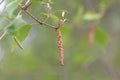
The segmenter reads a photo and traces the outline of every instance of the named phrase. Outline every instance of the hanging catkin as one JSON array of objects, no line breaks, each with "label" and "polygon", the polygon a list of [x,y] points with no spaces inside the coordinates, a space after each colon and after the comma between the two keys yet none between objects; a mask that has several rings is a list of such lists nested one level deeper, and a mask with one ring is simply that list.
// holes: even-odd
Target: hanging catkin
[{"label": "hanging catkin", "polygon": [[94,43],[95,31],[95,26],[93,24],[91,27],[90,25],[89,36],[89,44],[92,46]]},{"label": "hanging catkin", "polygon": [[60,63],[63,67],[64,63],[64,53],[63,44],[62,35],[60,29],[61,28],[57,28],[55,29],[56,33],[58,42],[59,56],[60,60]]}]

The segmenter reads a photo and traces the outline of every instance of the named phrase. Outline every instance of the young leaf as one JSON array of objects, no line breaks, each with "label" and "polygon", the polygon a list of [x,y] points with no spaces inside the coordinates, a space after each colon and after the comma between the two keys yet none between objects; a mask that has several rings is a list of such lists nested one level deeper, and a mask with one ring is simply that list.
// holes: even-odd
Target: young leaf
[{"label": "young leaf", "polygon": [[20,15],[18,16],[6,27],[4,31],[6,32],[4,33],[11,35],[15,35],[18,29],[19,29],[24,25],[26,24],[22,18],[22,16]]},{"label": "young leaf", "polygon": [[47,0],[30,0],[33,2],[38,2],[45,1]]},{"label": "young leaf", "polygon": [[84,10],[85,9],[81,6],[79,6],[77,11],[74,17],[73,18],[73,23],[76,24],[80,24],[83,14]]},{"label": "young leaf", "polygon": [[64,26],[60,28],[61,30],[62,35],[63,34],[62,38],[63,36],[63,41],[64,45],[68,45],[70,41],[70,38],[71,28],[67,27],[68,26]]},{"label": "young leaf", "polygon": [[45,13],[41,13],[44,15],[56,20],[58,20],[60,19],[56,16],[52,14]]},{"label": "young leaf", "polygon": [[79,53],[73,55],[73,61],[76,63],[84,63],[87,57],[85,54],[81,53],[77,54]]},{"label": "young leaf", "polygon": [[15,25],[11,23],[12,24],[9,24],[7,28],[6,28],[4,32],[7,34],[11,35],[15,35],[17,30]]},{"label": "young leaf", "polygon": [[93,12],[87,12],[83,17],[83,19],[88,20],[98,20],[103,16],[101,14]]},{"label": "young leaf", "polygon": [[27,36],[32,26],[29,24],[28,24],[24,26],[18,30],[16,36],[19,40],[20,42],[24,40]]},{"label": "young leaf", "polygon": [[13,0],[13,1],[9,3],[6,7],[6,12],[8,13],[9,17],[12,17],[13,16],[13,12],[17,9],[18,5],[18,4],[22,2],[22,0]]},{"label": "young leaf", "polygon": [[[20,28],[17,32],[15,36],[16,36],[19,41],[20,44],[27,36],[31,27],[31,25],[29,24],[26,25]],[[13,51],[16,45],[16,43],[13,39],[12,46],[12,51]],[[20,48],[21,48],[21,47],[17,44]]]},{"label": "young leaf", "polygon": [[57,10],[54,12],[59,12],[57,13],[63,12],[68,13],[68,11],[66,10]]},{"label": "young leaf", "polygon": [[63,10],[62,15],[63,19],[65,16],[65,12]]},{"label": "young leaf", "polygon": [[54,3],[50,0],[31,0],[31,2],[42,2],[42,4],[47,3],[45,2],[52,4]]},{"label": "young leaf", "polygon": [[102,50],[104,50],[105,49],[107,44],[109,40],[109,36],[105,31],[100,28],[97,28],[95,34],[95,41]]}]

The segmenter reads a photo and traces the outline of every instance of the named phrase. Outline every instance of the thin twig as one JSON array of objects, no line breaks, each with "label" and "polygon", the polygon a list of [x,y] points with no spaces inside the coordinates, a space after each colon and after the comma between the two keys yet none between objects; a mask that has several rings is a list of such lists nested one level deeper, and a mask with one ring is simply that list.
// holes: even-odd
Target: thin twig
[{"label": "thin twig", "polygon": [[34,20],[40,24],[40,25],[44,24],[45,25],[55,29],[55,26],[48,24],[45,22],[43,22],[38,19],[34,16],[26,9],[24,9],[24,7],[20,4],[21,9],[27,14]]},{"label": "thin twig", "polygon": [[[30,0],[27,0],[25,4],[26,5],[31,4]],[[29,7],[29,6],[28,5],[28,7]]]},{"label": "thin twig", "polygon": [[25,12],[33,19],[37,22],[42,25],[43,24],[52,28],[55,28],[55,26],[51,25],[41,21],[32,15],[28,10],[24,10],[24,12]]},{"label": "thin twig", "polygon": [[28,10],[24,10],[24,12],[25,12],[33,19],[37,22],[42,25],[43,23],[31,14]]}]

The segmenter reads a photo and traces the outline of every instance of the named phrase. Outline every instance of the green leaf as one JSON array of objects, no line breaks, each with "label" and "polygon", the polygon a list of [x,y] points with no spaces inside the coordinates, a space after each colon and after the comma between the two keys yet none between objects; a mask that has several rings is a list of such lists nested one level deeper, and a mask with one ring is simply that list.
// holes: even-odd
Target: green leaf
[{"label": "green leaf", "polygon": [[73,61],[76,63],[84,63],[86,59],[87,56],[85,54],[79,53],[80,54],[75,54],[73,57]]},{"label": "green leaf", "polygon": [[13,15],[13,13],[18,7],[19,3],[23,2],[21,1],[23,0],[13,0],[13,1],[9,3],[6,7],[6,9],[5,9],[9,16],[10,17],[14,16]]},{"label": "green leaf", "polygon": [[24,25],[26,24],[24,20],[23,20],[21,15],[18,16],[6,27],[4,31],[6,32],[4,33],[11,35],[15,35],[18,30]]},{"label": "green leaf", "polygon": [[63,12],[68,13],[68,11],[66,10],[57,10],[54,12]]},{"label": "green leaf", "polygon": [[28,24],[24,26],[18,30],[16,36],[20,41],[20,42],[24,40],[27,36],[32,26],[33,25]]},{"label": "green leaf", "polygon": [[69,46],[67,45],[69,44],[70,46],[69,41],[70,43],[70,38],[71,28],[67,27],[68,26],[64,26],[60,28],[62,34],[64,46],[65,45]]},{"label": "green leaf", "polygon": [[112,1],[108,0],[104,0],[100,2],[99,5],[99,9],[100,13],[102,13],[103,14],[109,6],[110,5]]},{"label": "green leaf", "polygon": [[17,30],[16,31],[16,26],[13,24],[12,24],[8,25],[9,26],[5,29],[5,33],[11,35],[15,35]]},{"label": "green leaf", "polygon": [[[16,42],[17,44],[21,49],[22,47],[20,44],[27,36],[31,27],[31,25],[29,24],[26,25],[26,24],[22,18],[21,14],[20,16],[19,14],[7,27],[6,29],[5,27],[5,33],[12,36],[15,38],[13,38],[14,40],[13,39],[12,50],[13,52],[13,48],[16,46]],[[14,36],[15,36],[16,37],[14,37]]]},{"label": "green leaf", "polygon": [[60,19],[56,16],[52,14],[45,13],[41,13],[44,15],[53,19],[58,20]]},{"label": "green leaf", "polygon": [[95,34],[95,41],[99,47],[103,50],[105,50],[106,47],[108,42],[109,42],[109,37],[108,33],[103,30],[104,29],[98,28],[97,27]]},{"label": "green leaf", "polygon": [[93,12],[86,12],[88,13],[84,14],[83,19],[86,20],[98,20],[103,16],[101,14]]},{"label": "green leaf", "polygon": [[78,24],[79,25],[81,21],[83,15],[84,9],[82,6],[79,6],[77,11],[74,17],[73,18],[73,23]]},{"label": "green leaf", "polygon": [[42,2],[42,4],[48,3],[52,4],[54,3],[50,0],[31,0],[31,2]]},{"label": "green leaf", "polygon": [[1,16],[0,14],[0,18],[3,18],[2,14]]},{"label": "green leaf", "polygon": [[22,48],[18,43],[20,43],[26,38],[32,26],[30,24],[26,24],[28,25],[25,25],[18,30],[15,36],[17,37],[17,38],[18,44],[16,41],[15,43],[15,40],[13,40],[12,45],[12,51],[13,51],[16,45],[16,42],[19,47],[22,49]]},{"label": "green leaf", "polygon": [[31,0],[31,2],[38,2],[45,1],[47,0]]}]

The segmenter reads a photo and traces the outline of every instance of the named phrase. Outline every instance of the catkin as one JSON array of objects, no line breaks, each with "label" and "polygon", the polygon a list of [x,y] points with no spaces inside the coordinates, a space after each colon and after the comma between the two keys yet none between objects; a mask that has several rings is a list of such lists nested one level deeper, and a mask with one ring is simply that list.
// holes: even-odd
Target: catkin
[{"label": "catkin", "polygon": [[93,24],[91,27],[90,25],[89,37],[89,44],[92,46],[94,43],[95,31],[95,26]]},{"label": "catkin", "polygon": [[64,63],[64,54],[63,43],[62,36],[61,32],[59,28],[57,28],[55,29],[56,33],[58,42],[59,56],[60,60],[60,63],[63,67]]}]

